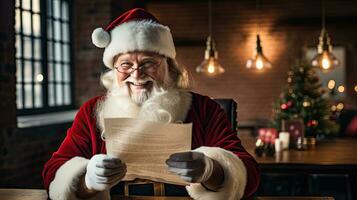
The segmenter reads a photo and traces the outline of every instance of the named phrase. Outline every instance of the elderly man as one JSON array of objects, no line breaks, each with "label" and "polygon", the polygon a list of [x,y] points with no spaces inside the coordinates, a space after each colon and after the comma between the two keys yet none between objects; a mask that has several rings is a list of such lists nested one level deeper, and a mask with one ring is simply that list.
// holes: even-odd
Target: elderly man
[{"label": "elderly man", "polygon": [[169,170],[191,184],[185,187],[188,193],[193,199],[238,199],[250,196],[256,191],[259,183],[259,169],[253,157],[246,152],[231,125],[224,111],[211,98],[187,91],[187,72],[175,62],[175,49],[170,29],[160,23],[154,16],[142,9],[133,9],[120,16],[105,29],[97,28],[92,35],[92,41],[97,47],[105,48],[103,58],[104,64],[111,70],[102,76],[102,83],[107,89],[106,95],[93,98],[82,105],[62,144],[45,166],[43,172],[44,183],[51,199],[110,199],[110,189],[121,184],[121,179],[126,175],[126,165],[120,158],[112,157],[106,154],[104,118],[111,117],[127,117],[153,121],[176,123],[192,123],[192,151],[172,154],[166,161]]}]

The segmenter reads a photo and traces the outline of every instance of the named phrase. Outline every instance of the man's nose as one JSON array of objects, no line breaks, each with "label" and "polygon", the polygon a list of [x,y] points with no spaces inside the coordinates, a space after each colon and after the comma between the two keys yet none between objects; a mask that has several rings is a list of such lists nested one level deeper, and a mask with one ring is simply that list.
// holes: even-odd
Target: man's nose
[{"label": "man's nose", "polygon": [[139,78],[143,77],[144,73],[143,73],[141,68],[139,67],[140,68],[134,69],[134,70],[131,74],[131,76],[135,78]]}]

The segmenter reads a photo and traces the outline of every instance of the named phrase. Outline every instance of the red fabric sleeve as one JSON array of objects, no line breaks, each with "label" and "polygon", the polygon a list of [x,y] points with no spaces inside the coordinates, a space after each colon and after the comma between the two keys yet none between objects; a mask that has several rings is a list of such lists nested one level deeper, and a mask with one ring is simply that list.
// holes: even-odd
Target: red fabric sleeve
[{"label": "red fabric sleeve", "polygon": [[257,189],[259,185],[260,177],[260,170],[258,165],[254,158],[247,152],[241,144],[241,142],[237,135],[237,132],[233,130],[230,122],[225,112],[219,105],[219,104],[210,99],[210,98],[194,94],[194,104],[196,104],[191,107],[197,111],[195,117],[200,118],[202,123],[201,126],[195,126],[194,128],[196,132],[201,132],[202,135],[194,135],[195,139],[199,143],[193,144],[197,147],[202,146],[219,147],[230,151],[237,155],[243,162],[245,164],[247,172],[247,184],[245,189],[244,198],[248,197],[254,194]]},{"label": "red fabric sleeve", "polygon": [[100,139],[97,139],[101,136],[96,132],[95,123],[95,118],[91,115],[93,115],[96,102],[98,98],[97,97],[90,100],[83,105],[78,112],[70,129],[68,129],[67,134],[64,140],[57,151],[53,153],[51,158],[45,165],[42,173],[45,189],[46,187],[47,192],[50,184],[54,178],[57,171],[64,163],[74,157],[78,156],[83,157],[88,159],[92,157],[92,155],[98,153],[100,149]]}]

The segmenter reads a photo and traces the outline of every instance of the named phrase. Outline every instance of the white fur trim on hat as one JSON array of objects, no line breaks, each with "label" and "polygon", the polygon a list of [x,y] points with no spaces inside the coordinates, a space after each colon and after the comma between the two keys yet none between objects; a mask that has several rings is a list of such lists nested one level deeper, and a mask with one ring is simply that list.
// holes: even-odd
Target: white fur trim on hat
[{"label": "white fur trim on hat", "polygon": [[[79,177],[85,173],[87,164],[89,160],[85,158],[81,157],[73,157],[73,158],[64,163],[57,171],[54,180],[50,183],[49,190],[49,198],[53,200],[78,200],[80,199],[75,195],[77,183],[78,185]],[[96,195],[88,200],[110,200],[110,194],[108,190],[102,192],[98,192]]]},{"label": "white fur trim on hat", "polygon": [[110,36],[108,32],[107,32],[102,28],[97,28],[93,31],[92,36],[92,43],[96,46],[100,48],[104,48],[107,47],[110,42]]},{"label": "white fur trim on hat", "polygon": [[247,181],[247,173],[246,168],[244,164],[240,158],[231,152],[221,148],[215,147],[201,147],[192,151],[202,152],[207,156],[217,161],[222,167],[224,171],[224,180],[223,187],[216,192],[206,190],[200,183],[194,183],[185,187],[191,197],[196,200],[235,200],[240,199],[243,197]]},{"label": "white fur trim on hat", "polygon": [[110,33],[110,38],[111,40],[107,47],[105,48],[103,56],[103,61],[105,65],[109,68],[113,69],[113,57],[121,53],[124,53],[138,51],[145,51],[157,53],[173,59],[175,58],[176,54],[175,48],[172,36],[169,28],[168,27],[149,20],[144,20],[140,21],[130,21],[122,24],[114,28]]}]

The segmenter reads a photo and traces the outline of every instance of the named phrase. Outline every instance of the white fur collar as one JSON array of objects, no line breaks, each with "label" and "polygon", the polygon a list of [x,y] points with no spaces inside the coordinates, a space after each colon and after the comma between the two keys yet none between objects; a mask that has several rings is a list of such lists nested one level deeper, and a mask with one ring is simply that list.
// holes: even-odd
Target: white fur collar
[{"label": "white fur collar", "polygon": [[130,97],[125,96],[112,98],[105,98],[98,102],[96,111],[97,117],[97,124],[103,134],[104,131],[104,118],[135,118],[142,119],[148,121],[157,121],[171,123],[176,123],[180,122],[182,123],[185,119],[191,106],[192,96],[190,92],[176,89],[172,89],[163,92],[149,99],[139,106],[132,101]]}]

